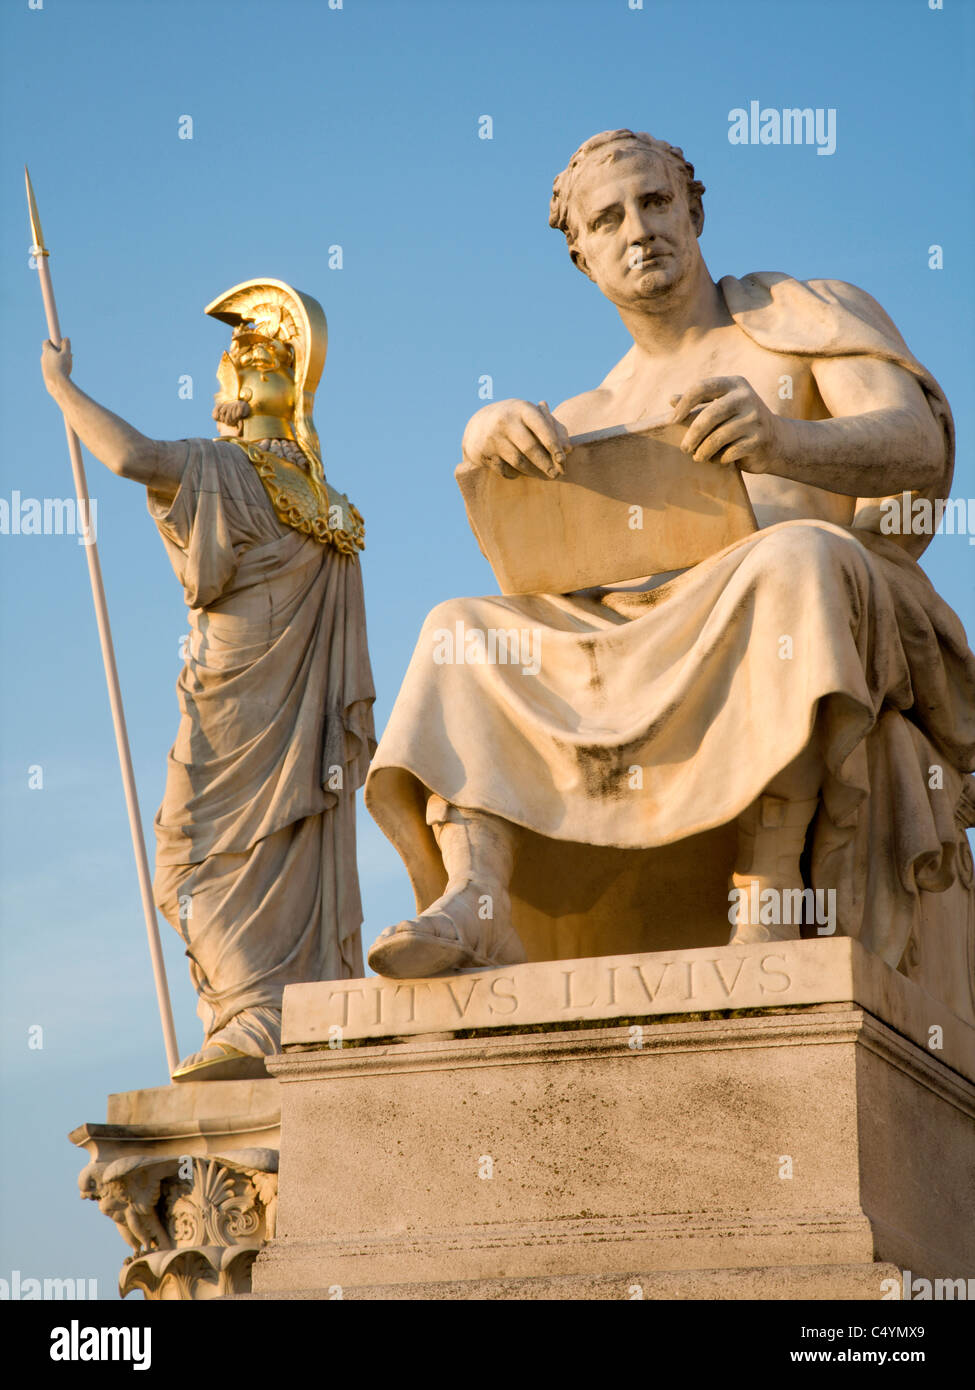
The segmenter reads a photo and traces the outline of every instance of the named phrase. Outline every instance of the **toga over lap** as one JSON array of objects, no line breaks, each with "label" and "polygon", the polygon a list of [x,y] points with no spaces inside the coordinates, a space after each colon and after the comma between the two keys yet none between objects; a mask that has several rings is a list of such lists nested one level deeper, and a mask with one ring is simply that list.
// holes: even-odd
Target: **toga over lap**
[{"label": "toga over lap", "polygon": [[[771,525],[656,586],[637,591],[604,587],[573,594],[454,599],[436,607],[425,624],[366,783],[366,804],[407,865],[420,911],[443,892],[445,875],[425,810],[431,792],[464,809],[494,813],[517,828],[518,855],[512,887],[512,916],[532,960],[710,943],[666,928],[678,899],[704,911],[694,886],[708,877],[708,856],[729,846],[720,834],[814,738],[827,768],[811,840],[810,876],[814,888],[836,890],[837,926],[897,968],[920,919],[920,895],[949,890],[959,870],[958,805],[971,794],[968,774],[975,765],[975,663],[960,622],[912,557],[918,538],[877,534],[877,500],[860,499],[856,528],[803,518]],[[945,471],[931,495],[948,495],[954,443],[949,409],[938,384],[910,353],[890,319],[868,294],[837,281],[800,282],[776,273],[719,282],[736,323],[765,349],[796,355],[871,355],[898,363],[918,379],[945,438]],[[436,660],[439,633],[456,631],[515,630],[536,634],[537,663]],[[727,942],[726,896],[716,904]],[[712,880],[726,889],[727,862]]]}]

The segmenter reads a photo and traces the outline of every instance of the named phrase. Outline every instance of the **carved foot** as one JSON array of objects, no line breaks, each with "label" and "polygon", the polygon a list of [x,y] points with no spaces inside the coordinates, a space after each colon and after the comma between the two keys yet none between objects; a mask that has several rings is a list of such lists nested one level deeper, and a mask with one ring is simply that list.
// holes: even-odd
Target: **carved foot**
[{"label": "carved foot", "polygon": [[225,1043],[211,1042],[198,1052],[189,1055],[180,1061],[172,1076],[172,1082],[211,1080],[238,1080],[264,1078],[268,1075],[264,1058],[246,1054]]},{"label": "carved foot", "polygon": [[795,800],[764,794],[738,819],[738,845],[736,867],[731,879],[729,899],[735,902],[732,933],[728,944],[745,944],[800,939],[802,915],[802,883],[800,860],[809,824],[818,807],[818,798]]},{"label": "carved foot", "polygon": [[[737,919],[728,944],[744,944],[801,939],[800,921],[762,922],[761,917],[763,906],[767,915],[782,917],[781,905],[792,898],[797,890],[801,896],[802,886],[763,877],[734,874],[731,881],[732,889],[738,891]],[[775,897],[762,897],[771,890]],[[801,903],[801,897],[795,900]]]},{"label": "carved foot", "polygon": [[427,978],[469,968],[521,963],[525,958],[520,942],[509,924],[510,909],[505,892],[502,902],[496,892],[492,899],[492,911],[498,911],[498,918],[483,921],[478,914],[484,896],[476,885],[469,883],[446,893],[417,918],[405,920],[385,930],[371,948],[368,958],[370,967],[383,976],[401,979]]}]

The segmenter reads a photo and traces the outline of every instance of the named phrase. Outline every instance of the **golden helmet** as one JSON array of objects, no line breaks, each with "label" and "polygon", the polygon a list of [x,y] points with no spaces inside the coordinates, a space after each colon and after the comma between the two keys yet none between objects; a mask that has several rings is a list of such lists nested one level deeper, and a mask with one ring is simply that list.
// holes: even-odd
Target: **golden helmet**
[{"label": "golden helmet", "polygon": [[290,422],[298,445],[322,470],[321,450],[313,419],[314,396],[323,371],[327,348],[327,324],[325,314],[317,300],[277,279],[253,279],[236,285],[206,305],[205,313],[234,327],[230,351],[224,354],[218,372],[222,398],[254,400],[258,413]]}]

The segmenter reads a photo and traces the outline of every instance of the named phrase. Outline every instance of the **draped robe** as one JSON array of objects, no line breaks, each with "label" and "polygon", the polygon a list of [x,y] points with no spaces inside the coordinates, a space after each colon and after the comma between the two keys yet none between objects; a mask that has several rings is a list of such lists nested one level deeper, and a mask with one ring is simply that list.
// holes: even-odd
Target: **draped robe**
[{"label": "draped robe", "polygon": [[182,720],[169,755],[164,799],[156,817],[156,905],[184,937],[205,1031],[255,1056],[276,1050],[282,991],[288,983],[358,976],[364,972],[359,931],[362,915],[355,856],[355,790],[362,784],[375,743],[371,709],[374,693],[367,647],[361,571],[358,560],[303,535],[279,520],[255,468],[242,450],[229,441],[189,440],[178,492],[171,502],[150,491],[147,502],[185,594],[190,631],[186,659],[177,687]]},{"label": "draped robe", "polygon": [[[424,812],[431,792],[462,808],[496,814],[515,828],[513,915],[530,960],[717,944],[729,940],[727,881],[735,851],[735,820],[814,738],[827,768],[805,866],[813,887],[836,890],[836,926],[899,968],[923,923],[924,899],[953,890],[950,933],[925,953],[924,983],[973,1021],[971,860],[959,823],[960,808],[973,806],[969,773],[975,765],[975,662],[959,621],[915,561],[927,538],[879,535],[880,499],[858,499],[854,527],[801,518],[771,525],[669,579],[638,591],[602,587],[574,594],[467,598],[441,603],[428,617],[367,779],[365,804],[405,860],[420,911],[443,891],[445,872]],[[719,282],[729,309],[742,330],[769,351],[808,356],[869,355],[899,364],[917,378],[946,441],[944,472],[928,496],[947,496],[953,459],[953,426],[945,397],[874,299],[850,285],[761,273]],[[444,633],[515,630],[532,661],[442,660]]]}]

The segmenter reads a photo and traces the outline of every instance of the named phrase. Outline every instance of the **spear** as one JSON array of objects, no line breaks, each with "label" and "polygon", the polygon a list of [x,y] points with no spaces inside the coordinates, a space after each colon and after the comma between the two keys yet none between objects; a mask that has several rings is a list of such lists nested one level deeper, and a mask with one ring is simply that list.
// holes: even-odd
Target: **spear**
[{"label": "spear", "polygon": [[[164,1040],[169,1074],[176,1070],[179,1059],[172,1010],[151,886],[151,880],[110,626],[108,610],[97,547],[93,534],[89,534],[85,548],[129,822]],[[43,298],[50,341],[57,347],[62,342],[49,265],[49,251],[45,246],[36,202],[28,171],[25,165],[26,187],[33,244],[29,251],[35,259]],[[79,438],[65,421],[68,448],[73,472],[79,518],[85,517],[91,533],[91,509]]]}]

